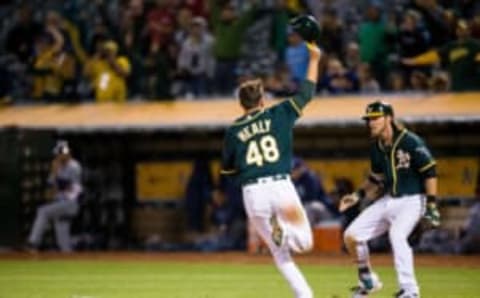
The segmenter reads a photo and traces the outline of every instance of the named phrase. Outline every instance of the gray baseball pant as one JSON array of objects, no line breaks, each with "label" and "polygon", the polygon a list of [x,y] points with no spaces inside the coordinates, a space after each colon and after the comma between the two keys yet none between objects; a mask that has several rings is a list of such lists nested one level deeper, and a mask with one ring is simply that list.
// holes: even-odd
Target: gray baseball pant
[{"label": "gray baseball pant", "polygon": [[64,218],[66,216],[73,216],[77,213],[79,208],[77,200],[72,200],[62,199],[64,200],[59,200],[49,203],[38,208],[35,220],[29,238],[29,242],[34,245],[39,245],[46,230],[50,222],[53,221],[55,228],[57,243],[62,252],[72,252],[70,234],[70,227],[71,221]]}]

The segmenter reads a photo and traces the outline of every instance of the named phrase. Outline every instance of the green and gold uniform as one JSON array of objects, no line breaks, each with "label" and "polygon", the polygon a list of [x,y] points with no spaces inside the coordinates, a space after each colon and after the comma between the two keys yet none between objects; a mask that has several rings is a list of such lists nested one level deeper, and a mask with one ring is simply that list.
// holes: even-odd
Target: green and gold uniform
[{"label": "green and gold uniform", "polygon": [[[376,174],[371,182],[377,184],[383,183],[385,193],[361,212],[347,228],[344,233],[345,239],[354,239],[356,252],[362,252],[358,255],[359,271],[359,277],[361,285],[354,295],[363,295],[369,293],[380,284],[378,278],[369,280],[371,273],[364,274],[360,272],[366,268],[370,272],[368,261],[369,256],[367,242],[372,239],[388,232],[393,255],[398,284],[400,290],[395,297],[420,297],[418,284],[414,272],[413,252],[407,240],[412,231],[425,212],[426,190],[425,184],[428,179],[436,177],[435,161],[422,139],[418,136],[392,122],[391,126],[393,130],[392,144],[386,147],[379,137],[373,142],[370,149],[371,171]],[[368,121],[373,121],[378,117],[394,116],[393,108],[387,103],[376,101],[367,106],[366,114],[362,118]],[[376,180],[379,174],[383,177],[382,183]]]},{"label": "green and gold uniform", "polygon": [[[274,106],[265,109],[253,111],[236,120],[226,131],[222,162],[222,174],[234,174],[235,180],[241,185],[243,204],[248,217],[248,230],[257,234],[268,247],[277,267],[288,282],[297,297],[313,298],[313,292],[305,279],[291,258],[290,252],[303,253],[309,251],[313,245],[313,238],[311,228],[297,192],[290,178],[293,139],[292,132],[295,121],[301,114],[302,108],[312,99],[314,88],[314,83],[307,81],[302,84],[299,94]],[[249,233],[249,239],[253,239],[255,234]]]},{"label": "green and gold uniform", "polygon": [[394,125],[394,133],[393,142],[391,147],[383,146],[378,139],[372,144],[370,152],[371,168],[373,173],[384,175],[384,186],[386,191],[393,197],[399,197],[409,195],[425,193],[424,177],[428,176],[428,172],[434,170],[435,162],[430,152],[420,137],[406,129],[397,129]]},{"label": "green and gold uniform", "polygon": [[303,107],[311,100],[314,90],[314,84],[306,80],[302,85],[300,91],[296,96],[271,107],[250,113],[239,118],[227,129],[224,141],[224,149],[222,159],[222,174],[235,174],[240,184],[244,184],[255,178],[278,175],[288,175],[291,170],[292,146],[293,136],[292,129],[296,120],[301,114]]}]

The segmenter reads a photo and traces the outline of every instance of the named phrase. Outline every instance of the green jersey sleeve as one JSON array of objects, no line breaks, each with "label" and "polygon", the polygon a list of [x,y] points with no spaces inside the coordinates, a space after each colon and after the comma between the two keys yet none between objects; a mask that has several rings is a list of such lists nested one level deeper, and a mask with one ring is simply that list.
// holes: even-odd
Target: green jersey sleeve
[{"label": "green jersey sleeve", "polygon": [[418,171],[422,173],[432,168],[436,163],[430,151],[423,142],[424,141],[417,141],[413,149],[412,156],[413,157],[412,164],[414,168]]},{"label": "green jersey sleeve", "polygon": [[302,114],[302,110],[307,103],[312,99],[315,85],[311,82],[305,81],[302,85],[299,92],[293,97],[285,100],[276,106],[272,107],[272,111],[276,114],[278,119],[282,119],[282,125],[285,125],[285,128],[292,128],[295,122]]},{"label": "green jersey sleeve", "polygon": [[291,99],[290,98],[290,102],[292,106],[299,115],[301,115],[301,112],[307,103],[310,102],[314,95],[315,89],[315,84],[310,81],[306,80],[301,84],[299,92]]}]

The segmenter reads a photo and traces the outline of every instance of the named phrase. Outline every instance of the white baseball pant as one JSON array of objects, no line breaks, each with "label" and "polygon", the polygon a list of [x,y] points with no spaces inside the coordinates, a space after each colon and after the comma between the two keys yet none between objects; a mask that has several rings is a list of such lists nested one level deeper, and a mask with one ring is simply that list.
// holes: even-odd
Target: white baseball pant
[{"label": "white baseball pant", "polygon": [[388,230],[391,247],[393,251],[394,261],[399,287],[410,292],[418,293],[419,289],[414,272],[413,252],[408,242],[408,237],[425,211],[424,204],[425,200],[423,195],[417,194],[394,198],[388,195],[379,199],[361,213],[349,226],[345,232],[345,237],[349,237],[355,240],[358,245],[363,245],[368,250],[366,242],[383,234]]},{"label": "white baseball pant", "polygon": [[[313,294],[311,289],[303,276],[291,258],[290,249],[300,253],[308,251],[312,248],[313,243],[312,232],[305,213],[295,188],[289,178],[278,180],[273,179],[273,177],[258,178],[256,183],[246,185],[242,187],[244,204],[249,218],[257,232],[269,248],[277,267],[289,284],[297,298],[312,298]],[[284,235],[280,246],[277,246],[272,239],[272,230],[271,219],[275,215]]]}]

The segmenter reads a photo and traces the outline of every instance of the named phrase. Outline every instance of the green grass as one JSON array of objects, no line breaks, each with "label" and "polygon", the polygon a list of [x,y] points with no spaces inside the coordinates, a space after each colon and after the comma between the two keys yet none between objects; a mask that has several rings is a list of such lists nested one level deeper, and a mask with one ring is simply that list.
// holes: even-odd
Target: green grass
[{"label": "green grass", "polygon": [[[272,264],[194,264],[171,262],[90,261],[38,260],[27,260],[23,261],[0,261],[0,298],[213,298],[290,298],[294,296]],[[437,268],[425,267],[417,269],[417,276],[422,288],[422,297],[443,298],[453,297],[464,298],[480,297],[480,269],[454,268]],[[314,290],[316,298],[333,297],[350,297],[348,289],[355,283],[355,271],[353,267],[306,265],[300,266]],[[393,269],[388,267],[377,267],[376,270],[383,280],[385,287],[382,291],[371,297],[391,297],[396,288],[396,283]]]}]

